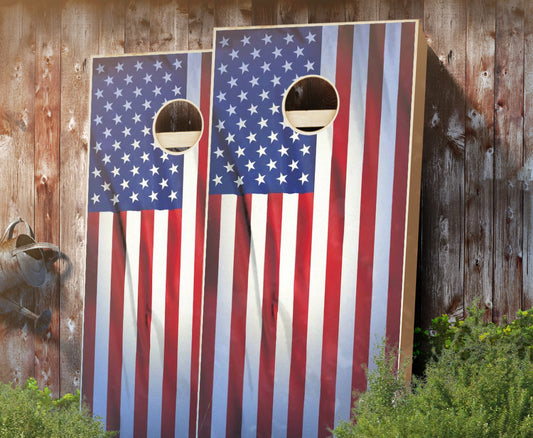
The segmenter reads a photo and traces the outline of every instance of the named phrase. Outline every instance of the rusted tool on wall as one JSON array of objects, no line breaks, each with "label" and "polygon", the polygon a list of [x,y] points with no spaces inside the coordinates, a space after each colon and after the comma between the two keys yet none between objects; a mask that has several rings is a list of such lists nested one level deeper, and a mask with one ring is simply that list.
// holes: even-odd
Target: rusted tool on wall
[{"label": "rusted tool on wall", "polygon": [[[39,287],[45,284],[51,265],[58,260],[60,253],[59,248],[51,243],[43,242],[36,242],[34,233],[28,223],[21,218],[17,218],[9,224],[0,240],[0,303],[33,320],[36,333],[40,334],[46,331],[51,321],[51,312],[47,310],[37,315],[25,307],[20,305],[11,299],[4,296],[7,292],[23,287]],[[26,234],[20,234],[14,237],[14,229],[19,224],[24,224],[26,228]],[[47,260],[43,250],[51,250],[54,254]]]}]

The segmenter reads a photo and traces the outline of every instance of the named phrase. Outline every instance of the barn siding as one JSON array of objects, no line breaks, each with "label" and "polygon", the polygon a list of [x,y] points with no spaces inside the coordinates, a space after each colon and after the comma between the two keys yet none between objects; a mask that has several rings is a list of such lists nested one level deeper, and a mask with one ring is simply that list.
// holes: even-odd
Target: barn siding
[{"label": "barn siding", "polygon": [[494,321],[533,304],[533,117],[533,3],[528,0],[362,0],[358,1],[322,0],[79,0],[35,2],[28,0],[0,1],[0,160],[1,197],[0,226],[5,227],[11,219],[20,215],[34,226],[38,238],[59,244],[64,256],[46,289],[23,293],[18,300],[38,311],[49,307],[53,312],[52,329],[43,337],[35,337],[23,319],[0,314],[0,381],[22,381],[34,375],[41,385],[49,385],[55,395],[75,391],[80,385],[82,318],[85,271],[86,187],[89,116],[90,55],[211,48],[213,26],[421,18],[429,47],[426,100],[417,293],[417,324],[427,325],[432,317],[447,312],[460,316],[476,296],[491,309]]}]

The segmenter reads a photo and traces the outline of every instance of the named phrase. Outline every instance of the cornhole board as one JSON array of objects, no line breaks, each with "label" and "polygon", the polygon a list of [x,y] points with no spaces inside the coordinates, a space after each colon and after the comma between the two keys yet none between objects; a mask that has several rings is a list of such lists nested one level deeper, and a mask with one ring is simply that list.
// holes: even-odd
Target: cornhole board
[{"label": "cornhole board", "polygon": [[211,68],[211,52],[190,52],[186,53],[164,53],[92,58],[92,73],[86,276],[82,385],[82,393],[94,415],[101,416],[109,430],[119,430],[122,436],[183,436],[195,436],[198,381],[207,171]]},{"label": "cornhole board", "polygon": [[326,436],[339,420],[349,420],[354,392],[366,388],[365,365],[373,369],[373,358],[385,337],[409,358],[412,346],[421,168],[426,47],[419,21],[215,29],[214,40],[209,184],[198,430],[199,436],[274,436],[307,437]]}]

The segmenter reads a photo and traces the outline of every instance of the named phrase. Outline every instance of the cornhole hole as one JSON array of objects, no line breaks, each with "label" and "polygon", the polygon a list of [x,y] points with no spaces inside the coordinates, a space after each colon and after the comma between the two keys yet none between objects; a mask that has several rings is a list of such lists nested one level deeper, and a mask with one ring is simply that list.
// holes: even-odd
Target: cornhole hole
[{"label": "cornhole hole", "polygon": [[195,433],[198,383],[206,187],[207,177],[211,60],[211,51],[93,58],[92,66],[91,120],[88,197],[87,258],[82,384],[82,393],[94,415],[100,416],[110,430],[119,430],[122,436],[167,436],[187,436]]},{"label": "cornhole hole", "polygon": [[198,428],[199,436],[326,436],[339,420],[349,420],[354,392],[366,389],[365,365],[373,369],[373,358],[385,338],[409,357],[412,348],[426,50],[420,24],[416,21],[216,29],[214,41],[210,159],[201,370]]}]

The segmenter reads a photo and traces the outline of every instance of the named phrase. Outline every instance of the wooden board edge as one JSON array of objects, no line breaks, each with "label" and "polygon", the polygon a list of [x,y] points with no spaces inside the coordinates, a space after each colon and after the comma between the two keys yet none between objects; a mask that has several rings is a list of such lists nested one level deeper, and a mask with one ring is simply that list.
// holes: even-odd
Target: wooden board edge
[{"label": "wooden board edge", "polygon": [[402,292],[399,349],[400,347],[399,367],[406,366],[406,379],[410,380],[412,369],[412,359],[416,289],[418,242],[420,203],[423,140],[425,96],[427,47],[420,23],[417,19],[415,42],[413,89],[411,115],[409,164],[407,194],[406,224],[404,240],[404,265]]}]

